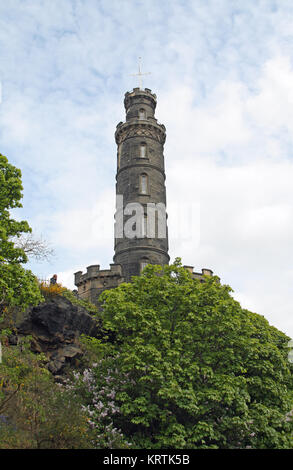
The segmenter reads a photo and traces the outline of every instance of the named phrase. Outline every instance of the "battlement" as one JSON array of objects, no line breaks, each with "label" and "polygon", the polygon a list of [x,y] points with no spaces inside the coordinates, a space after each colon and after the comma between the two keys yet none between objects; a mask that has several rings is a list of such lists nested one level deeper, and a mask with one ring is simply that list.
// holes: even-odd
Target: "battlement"
[{"label": "battlement", "polygon": [[154,111],[156,107],[157,103],[157,97],[151,90],[147,88],[143,89],[138,88],[134,88],[132,92],[129,92],[125,93],[124,104],[126,111],[132,106],[136,104],[148,104],[153,110]]},{"label": "battlement", "polygon": [[126,92],[125,95],[125,99],[131,97],[141,95],[147,95],[147,96],[151,95],[152,98],[156,101],[157,101],[157,97],[155,93],[152,93],[151,89],[147,88],[142,89],[138,87],[136,87],[130,92]]},{"label": "battlement", "polygon": [[202,268],[202,272],[200,273],[195,272],[193,271],[194,267],[192,266],[184,266],[185,269],[189,271],[194,279],[198,279],[203,280],[203,276],[213,276],[213,271],[209,269],[205,268]]},{"label": "battlement", "polygon": [[75,284],[78,289],[78,296],[82,299],[88,300],[93,303],[97,304],[99,295],[105,290],[114,288],[119,286],[118,285],[125,280],[122,276],[122,269],[120,264],[110,264],[110,269],[100,270],[100,265],[92,265],[87,267],[87,270],[83,275],[82,271],[79,271],[74,274]]},{"label": "battlement", "polygon": [[92,265],[87,267],[87,271],[83,275],[82,271],[77,271],[79,272],[74,273],[75,279],[75,285],[78,285],[77,286],[90,279],[101,277],[105,277],[122,276],[122,270],[121,265],[117,264],[110,264],[110,269],[102,270],[100,270],[100,265]]}]

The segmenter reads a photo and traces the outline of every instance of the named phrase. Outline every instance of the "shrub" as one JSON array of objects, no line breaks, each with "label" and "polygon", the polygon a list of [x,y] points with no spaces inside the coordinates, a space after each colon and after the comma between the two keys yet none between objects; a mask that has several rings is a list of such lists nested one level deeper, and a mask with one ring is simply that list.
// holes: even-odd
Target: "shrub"
[{"label": "shrub", "polygon": [[48,284],[45,282],[41,282],[40,284],[40,288],[41,292],[45,298],[51,298],[60,295],[62,295],[66,289],[62,285],[58,283],[54,284]]},{"label": "shrub", "polygon": [[42,354],[36,355],[29,350],[30,337],[26,337],[21,345],[15,346],[3,346],[3,361],[0,365],[0,449],[46,448],[53,449],[89,448],[91,439],[91,430],[88,424],[87,417],[76,397],[69,391],[54,382],[54,378],[46,368],[46,357]]}]

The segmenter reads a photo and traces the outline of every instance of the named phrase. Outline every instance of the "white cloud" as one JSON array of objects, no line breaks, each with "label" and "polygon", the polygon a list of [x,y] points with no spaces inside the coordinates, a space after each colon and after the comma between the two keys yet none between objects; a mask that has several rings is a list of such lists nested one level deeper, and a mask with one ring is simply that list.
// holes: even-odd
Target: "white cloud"
[{"label": "white cloud", "polygon": [[[62,286],[64,286],[71,290],[76,289],[76,286],[74,284],[74,278],[73,273],[77,272],[81,270],[80,266],[76,266],[76,267],[65,271],[61,271],[57,273],[57,282],[62,284]],[[48,280],[50,277],[49,275]],[[54,274],[56,273],[51,273]]]},{"label": "white cloud", "polygon": [[108,245],[111,238],[114,242],[114,226],[115,196],[114,192],[107,191],[102,193],[100,199],[96,200],[91,200],[83,199],[84,205],[77,208],[71,208],[66,211],[60,211],[56,210],[52,216],[55,228],[54,232],[55,242],[59,245],[74,250],[85,250],[94,249],[98,252]]},{"label": "white cloud", "polygon": [[292,64],[288,56],[277,56],[265,63],[259,79],[256,84],[257,89],[256,94],[249,99],[247,103],[247,111],[251,120],[253,125],[259,126],[267,134],[271,133],[275,134],[277,130],[283,127],[292,132],[293,120],[293,98],[292,75]]}]

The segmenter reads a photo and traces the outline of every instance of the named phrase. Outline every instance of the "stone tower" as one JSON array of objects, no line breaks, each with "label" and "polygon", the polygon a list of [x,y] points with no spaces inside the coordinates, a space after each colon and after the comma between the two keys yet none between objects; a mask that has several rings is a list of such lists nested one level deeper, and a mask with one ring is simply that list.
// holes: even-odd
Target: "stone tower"
[{"label": "stone tower", "polygon": [[[163,265],[169,263],[168,245],[167,216],[164,212],[166,205],[166,195],[164,161],[164,145],[166,137],[165,126],[158,123],[155,117],[155,111],[157,102],[156,97],[149,89],[134,88],[133,91],[125,94],[124,104],[126,113],[126,121],[118,124],[115,135],[117,146],[117,164],[116,187],[117,202],[121,198],[121,204],[116,211],[116,227],[119,219],[120,229],[123,223],[124,230],[115,231],[115,249],[114,262],[121,265],[123,275],[126,281],[130,281],[132,275],[139,275],[146,263]],[[139,206],[137,211],[133,209],[138,202]]]},{"label": "stone tower", "polygon": [[[155,117],[156,97],[149,89],[134,88],[132,92],[126,92],[124,102],[126,113],[126,120],[117,125],[115,136],[117,147],[117,161],[116,190],[117,204],[115,218],[115,224],[114,263],[110,265],[110,269],[100,269],[100,265],[96,264],[87,267],[86,273],[79,271],[75,273],[75,284],[78,289],[78,297],[98,304],[99,295],[105,290],[117,287],[123,282],[130,282],[133,275],[139,275],[144,267],[148,264],[164,265],[169,263],[168,246],[168,237],[166,207],[166,197],[164,159],[163,149],[166,137],[165,126],[158,123]],[[193,266],[184,266],[194,278],[203,281],[205,275],[214,275],[210,269],[202,269],[201,273],[193,272]]]}]

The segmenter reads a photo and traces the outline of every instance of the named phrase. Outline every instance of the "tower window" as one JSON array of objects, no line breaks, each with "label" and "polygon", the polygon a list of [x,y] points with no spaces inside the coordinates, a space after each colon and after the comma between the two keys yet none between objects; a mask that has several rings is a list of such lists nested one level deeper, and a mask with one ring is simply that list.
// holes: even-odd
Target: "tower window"
[{"label": "tower window", "polygon": [[139,119],[141,120],[145,120],[146,118],[146,112],[142,107],[139,111]]},{"label": "tower window", "polygon": [[143,142],[140,146],[140,158],[145,158],[146,156],[146,144],[144,143]]},{"label": "tower window", "polygon": [[144,214],[142,222],[142,237],[147,237],[147,214]]},{"label": "tower window", "polygon": [[147,258],[143,258],[140,263],[140,268],[141,272],[148,264],[150,264],[149,260]]},{"label": "tower window", "polygon": [[117,165],[118,169],[120,168],[121,154],[121,146],[120,144],[118,148],[117,159]]},{"label": "tower window", "polygon": [[141,176],[140,174],[140,193],[143,194],[147,194],[148,190],[148,176],[146,174],[142,174]]}]

